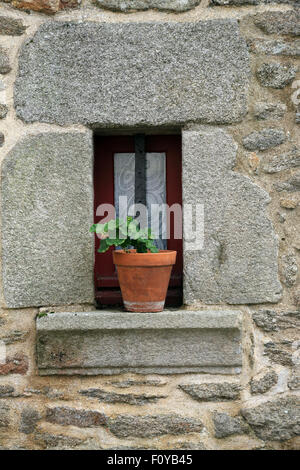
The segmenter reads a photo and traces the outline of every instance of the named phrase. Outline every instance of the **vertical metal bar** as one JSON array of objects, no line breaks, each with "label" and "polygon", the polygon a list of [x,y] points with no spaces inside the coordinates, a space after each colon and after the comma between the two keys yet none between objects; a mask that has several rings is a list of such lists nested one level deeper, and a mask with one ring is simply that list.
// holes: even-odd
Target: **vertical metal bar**
[{"label": "vertical metal bar", "polygon": [[140,204],[147,205],[146,194],[146,161],[145,138],[145,134],[136,134],[135,137],[135,204]]}]

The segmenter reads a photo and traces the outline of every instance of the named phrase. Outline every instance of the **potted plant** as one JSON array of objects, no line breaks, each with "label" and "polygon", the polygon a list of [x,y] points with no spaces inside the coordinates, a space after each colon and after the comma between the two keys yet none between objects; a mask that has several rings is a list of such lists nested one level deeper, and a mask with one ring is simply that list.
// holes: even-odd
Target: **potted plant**
[{"label": "potted plant", "polygon": [[117,250],[113,251],[113,261],[117,268],[118,277],[125,309],[132,312],[159,312],[163,310],[172,268],[176,260],[176,251],[168,250],[158,250],[154,243],[154,237],[150,229],[140,229],[137,221],[132,217],[127,217],[126,222],[116,218],[104,224],[93,224],[89,231],[97,233],[100,240],[100,244],[99,253],[105,253],[111,246],[122,248]]}]

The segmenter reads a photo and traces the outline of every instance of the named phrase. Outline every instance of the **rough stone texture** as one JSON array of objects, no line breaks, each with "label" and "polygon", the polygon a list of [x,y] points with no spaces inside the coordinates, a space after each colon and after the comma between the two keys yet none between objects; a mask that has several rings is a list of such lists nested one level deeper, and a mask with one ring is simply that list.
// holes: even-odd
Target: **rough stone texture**
[{"label": "rough stone texture", "polygon": [[8,107],[4,104],[0,104],[0,119],[4,119],[6,116],[8,112]]},{"label": "rough stone texture", "polygon": [[287,254],[289,255],[284,255],[282,258],[282,275],[284,284],[288,287],[292,287],[296,283],[298,271],[298,268],[296,256],[293,254]]},{"label": "rough stone texture", "polygon": [[261,311],[253,313],[252,317],[256,325],[262,329],[267,332],[273,331],[277,331],[278,329],[277,323],[276,320],[276,312],[268,310],[261,310]]},{"label": "rough stone texture", "polygon": [[0,385],[0,398],[10,397],[14,395],[14,391],[15,391],[14,387],[9,385]]},{"label": "rough stone texture", "polygon": [[253,115],[254,113],[254,117],[258,120],[277,120],[282,119],[287,109],[286,105],[282,103],[257,102],[255,105]]},{"label": "rough stone texture", "polygon": [[17,35],[21,35],[25,32],[26,28],[26,27],[21,19],[17,19],[10,17],[1,15],[0,18],[0,35],[7,35],[12,36]]},{"label": "rough stone texture", "polygon": [[257,70],[257,77],[260,82],[263,86],[277,89],[281,89],[285,87],[291,83],[294,79],[297,71],[297,67],[290,65],[283,65],[279,63],[263,63]]},{"label": "rough stone texture", "polygon": [[12,330],[14,331],[9,331],[5,334],[4,335],[0,334],[0,341],[4,342],[4,344],[9,345],[7,344],[12,344],[16,342],[22,341],[26,338],[27,334],[27,332],[26,331]]},{"label": "rough stone texture", "polygon": [[[93,151],[90,136],[83,133],[47,133],[30,136],[20,141],[6,156],[2,169],[2,244],[4,296],[8,307],[19,307],[93,302],[94,296],[93,273],[93,240],[88,231],[93,221],[93,197],[92,174]],[[17,236],[22,232],[22,237]]]},{"label": "rough stone texture", "polygon": [[224,6],[230,5],[233,6],[254,5],[269,4],[273,4],[280,3],[293,4],[298,2],[298,0],[210,0],[211,5]]},{"label": "rough stone texture", "polygon": [[44,449],[49,449],[56,448],[62,450],[68,450],[78,446],[83,443],[86,439],[81,439],[70,436],[50,434],[51,433],[35,433],[34,438],[37,442],[41,444]]},{"label": "rough stone texture", "polygon": [[294,303],[299,309],[300,312],[300,290],[299,290],[295,292],[294,297]]},{"label": "rough stone texture", "polygon": [[[207,450],[202,442],[178,441],[177,440],[173,441],[164,441],[163,448],[165,450]],[[150,446],[145,445],[140,447],[134,446],[116,446],[109,448],[105,448],[105,450],[139,450],[137,451],[144,450],[162,450],[162,446],[160,444],[156,445],[153,442]]]},{"label": "rough stone texture", "polygon": [[96,427],[101,426],[106,424],[107,419],[105,415],[97,411],[89,410],[77,409],[66,407],[54,407],[52,408],[47,408],[46,413],[46,421],[51,423],[65,426],[70,425],[78,427]]},{"label": "rough stone texture", "polygon": [[12,5],[16,8],[25,10],[29,10],[46,13],[51,14],[53,14],[57,12],[60,8],[60,0],[12,0]]},{"label": "rough stone texture", "polygon": [[222,311],[175,311],[165,311],[160,315],[148,313],[130,313],[107,311],[71,313],[69,312],[53,314],[37,319],[37,361],[40,375],[59,374],[79,374],[86,375],[98,373],[113,374],[132,371],[142,373],[167,373],[213,371],[217,373],[236,373],[240,371],[241,357],[240,317],[238,312]]},{"label": "rough stone texture", "polygon": [[172,449],[189,450],[207,450],[204,444],[201,442],[193,443],[195,442],[177,442],[175,445],[171,443],[170,447],[168,448]]},{"label": "rough stone texture", "polygon": [[0,403],[0,429],[8,427],[10,423],[10,417],[9,415],[10,409],[8,405],[4,403]]},{"label": "rough stone texture", "polygon": [[277,55],[288,56],[300,56],[300,40],[291,41],[287,41],[279,39],[273,40],[255,39],[253,40],[249,40],[248,42],[251,52],[258,54],[272,55],[279,56]]},{"label": "rough stone texture", "polygon": [[3,74],[9,73],[11,69],[10,65],[9,58],[5,49],[1,47],[0,48],[0,73]]},{"label": "rough stone texture", "polygon": [[298,202],[292,199],[282,198],[284,199],[280,199],[280,206],[287,209],[295,209],[297,207],[298,203]]},{"label": "rough stone texture", "polygon": [[263,31],[268,34],[279,34],[295,36],[300,36],[300,12],[296,9],[288,11],[284,12],[274,11],[268,11],[258,14],[253,17],[255,25]]},{"label": "rough stone texture", "polygon": [[286,139],[285,133],[283,129],[275,128],[265,128],[260,131],[255,131],[251,133],[243,138],[243,143],[244,147],[248,150],[257,150],[262,151],[271,148],[275,147],[283,143]]},{"label": "rough stone texture", "polygon": [[3,0],[8,1],[12,4],[12,6],[18,9],[23,10],[27,12],[33,11],[47,14],[51,15],[61,10],[64,10],[72,8],[77,8],[80,4],[82,0]]},{"label": "rough stone texture", "polygon": [[130,12],[130,11],[141,10],[156,9],[162,11],[171,11],[180,12],[187,11],[191,9],[200,4],[200,0],[95,0],[95,2],[99,7],[115,11]]},{"label": "rough stone texture", "polygon": [[278,211],[278,219],[281,224],[285,223],[286,221],[286,214],[283,212],[279,213]]},{"label": "rough stone texture", "polygon": [[292,390],[299,390],[300,388],[300,370],[299,368],[293,371],[291,376],[289,379],[287,384],[289,389]]},{"label": "rough stone texture", "polygon": [[267,332],[283,330],[283,329],[292,328],[297,330],[300,326],[300,311],[288,311],[278,312],[270,310],[262,310],[253,313],[252,317],[256,325],[263,330]]},{"label": "rough stone texture", "polygon": [[114,419],[108,419],[108,427],[111,432],[119,438],[134,437],[142,437],[144,438],[158,436],[166,434],[177,435],[195,432],[200,432],[204,426],[200,420],[189,418],[174,414],[168,414],[164,415],[135,416],[127,415],[122,415],[118,416]]},{"label": "rough stone texture", "polygon": [[284,366],[293,366],[294,364],[292,346],[292,342],[289,341],[275,342],[272,341],[264,344],[264,354],[269,358],[272,363],[280,364]]},{"label": "rough stone texture", "polygon": [[236,383],[225,382],[223,383],[211,383],[179,385],[179,388],[188,394],[194,399],[198,401],[208,401],[206,402],[214,401],[218,402],[223,401],[228,401],[235,400],[239,399],[241,386]]},{"label": "rough stone texture", "polygon": [[244,434],[249,432],[249,427],[246,423],[240,416],[234,417],[229,416],[227,413],[221,413],[215,412],[213,415],[213,420],[215,436],[217,438],[224,438],[233,435],[240,434]]},{"label": "rough stone texture", "polygon": [[134,386],[150,386],[161,387],[166,385],[168,381],[164,381],[156,379],[145,379],[141,380],[127,379],[128,380],[115,381],[107,382],[108,384],[113,386],[117,388],[128,388]]},{"label": "rough stone texture", "polygon": [[295,174],[285,181],[281,183],[278,183],[274,184],[275,189],[278,191],[283,191],[292,192],[299,191],[300,189],[300,172]]},{"label": "rough stone texture", "polygon": [[0,147],[2,147],[4,145],[5,137],[3,133],[1,131],[0,134]]},{"label": "rough stone texture", "polygon": [[[221,303],[218,310],[218,319],[215,305],[210,308],[214,311],[207,333],[202,333],[207,323],[202,323],[196,335],[195,317],[199,310],[209,310],[195,290],[202,289],[202,283],[210,279],[203,270],[203,277],[200,272],[194,286],[192,308],[197,311],[193,314],[188,323],[182,322],[178,342],[170,340],[171,321],[169,325],[169,316],[158,315],[154,323],[152,317],[139,319],[146,327],[140,337],[132,341],[135,333],[131,328],[132,335],[126,338],[127,321],[110,342],[110,357],[114,357],[116,351],[120,358],[122,350],[128,363],[139,358],[144,331],[149,328],[155,337],[158,331],[162,346],[154,349],[154,353],[162,355],[166,349],[180,360],[190,358],[190,367],[194,367],[195,361],[206,357],[206,350],[212,355],[212,344],[217,343],[213,359],[224,362],[220,367],[205,366],[214,375],[202,375],[201,366],[196,368],[201,375],[172,375],[173,367],[168,375],[137,375],[132,372],[116,376],[117,367],[110,368],[111,377],[91,374],[99,372],[91,367],[87,367],[90,376],[80,377],[77,374],[77,366],[82,369],[82,359],[94,359],[89,352],[94,350],[96,355],[102,357],[103,342],[98,335],[97,325],[92,314],[72,324],[82,329],[76,338],[71,327],[75,314],[70,319],[70,325],[65,318],[66,314],[62,313],[61,323],[67,323],[63,339],[55,329],[43,331],[52,345],[52,339],[57,335],[53,349],[49,346],[49,367],[54,363],[55,366],[51,371],[57,374],[69,366],[69,377],[40,377],[36,361],[36,337],[34,329],[37,312],[48,312],[48,316],[43,319],[57,328],[56,319],[49,312],[56,311],[58,317],[61,312],[80,312],[93,308],[90,304],[52,306],[47,303],[44,308],[26,308],[4,309],[0,311],[0,349],[6,343],[9,362],[2,371],[11,375],[0,375],[0,404],[7,404],[7,409],[0,411],[0,449],[109,449],[114,450],[152,449],[299,449],[299,436],[277,442],[270,440],[263,443],[237,414],[240,409],[263,405],[266,401],[275,400],[299,393],[299,373],[300,279],[299,274],[295,284],[289,288],[284,285],[284,295],[282,301],[275,306],[267,307],[266,302],[256,306],[247,307],[243,313],[243,348],[241,349],[240,334],[233,321],[232,326],[225,322],[224,307],[228,305],[226,298],[217,294],[223,292],[223,281],[227,286],[222,266],[228,262],[233,263],[230,273],[233,273],[228,285],[235,279],[232,289],[229,285],[228,290],[230,294],[235,291],[237,285],[240,298],[242,294],[245,300],[248,287],[246,277],[250,271],[250,291],[252,300],[257,290],[252,280],[259,274],[259,267],[256,273],[252,264],[258,263],[271,268],[263,292],[278,292],[268,286],[270,278],[274,280],[277,275],[276,249],[272,250],[275,240],[271,224],[266,226],[260,222],[269,216],[280,241],[280,275],[282,275],[282,256],[293,253],[299,266],[300,237],[299,238],[300,192],[276,192],[273,184],[286,183],[299,171],[299,147],[295,118],[300,112],[295,97],[299,98],[297,81],[299,78],[299,70],[294,82],[284,89],[262,88],[254,73],[253,76],[248,101],[250,111],[243,122],[225,127],[240,143],[243,136],[264,127],[284,127],[288,139],[285,144],[265,152],[238,150],[238,159],[229,167],[220,167],[228,153],[222,132],[218,152],[219,133],[215,134],[216,146],[208,153],[206,148],[194,158],[184,158],[184,165],[189,165],[191,178],[184,180],[184,191],[191,192],[194,202],[204,202],[205,236],[208,222],[213,219],[217,210],[218,223],[208,227],[211,230],[207,239],[215,235],[220,245],[215,256],[208,255],[216,290],[212,286],[212,298],[208,292],[209,299],[215,298]],[[28,26],[27,33],[22,36],[0,36],[2,46],[8,51],[12,71],[0,80],[1,102],[10,108],[1,130],[5,134],[5,146],[0,149],[2,151],[1,163],[5,165],[6,155],[21,138],[39,132],[70,132],[66,125],[65,127],[43,125],[37,122],[34,125],[21,123],[12,107],[13,88],[18,67],[18,57],[25,40],[30,40],[43,22],[74,21],[76,24],[88,20],[115,24],[109,27],[113,30],[118,22],[123,23],[127,21],[137,23],[141,21],[157,22],[169,21],[174,23],[197,22],[204,18],[236,17],[242,29],[242,35],[247,39],[251,36],[259,54],[252,54],[253,72],[263,61],[297,65],[295,54],[289,57],[284,55],[294,53],[298,46],[297,38],[278,36],[275,33],[268,37],[253,24],[250,14],[259,11],[260,17],[267,18],[270,12],[281,16],[294,14],[285,11],[291,6],[273,3],[267,6],[260,2],[256,8],[235,6],[205,9],[205,2],[193,12],[178,15],[149,11],[132,15],[113,13],[98,9],[91,5],[91,0],[84,3],[82,12],[60,13],[54,18],[40,14],[13,9],[11,2],[2,5],[1,15],[22,19],[23,23]],[[106,423],[108,419],[114,421],[119,415],[137,416],[139,419],[145,415],[164,416],[174,413],[181,417],[193,420],[200,419],[206,425],[202,430],[187,434],[175,435],[164,434],[145,437],[143,432],[138,436],[119,437],[111,432]],[[241,379],[243,389],[240,397],[226,402],[199,402],[178,388],[178,384],[198,384],[202,382],[240,382],[237,377],[216,375],[219,372],[230,374],[241,369],[241,365],[227,366],[225,364],[231,350],[241,364],[241,354],[245,365]],[[72,46],[70,53],[64,51],[64,68],[76,63],[74,78],[71,71],[68,76],[61,75],[59,60],[49,62],[47,80],[56,82],[59,104],[64,100],[61,99],[61,89],[67,85],[63,82],[71,79],[73,88],[73,100],[80,101],[81,86],[79,69],[86,75],[84,55],[80,47]],[[125,129],[125,125],[114,130],[108,130],[116,124],[107,124],[107,131],[99,132],[118,135],[124,133],[159,133],[179,132],[179,127],[196,131],[200,126],[186,121],[183,126],[166,124],[165,130],[159,123],[156,129],[146,128],[140,120],[137,124],[133,120],[133,128]],[[250,381],[253,375],[255,385],[270,370],[275,370],[279,377],[277,384],[264,394],[250,395]],[[36,426],[36,430],[28,434],[20,431],[22,410],[33,407],[42,417]],[[68,414],[67,425],[43,420],[47,407],[64,408],[67,407],[76,413],[76,421],[73,415]],[[78,426],[78,409],[81,411],[105,413],[103,417],[104,425],[84,427]],[[213,91],[219,96],[218,85],[221,89],[227,83],[221,59],[219,63],[217,58],[225,53],[218,48],[206,58],[209,61],[213,55],[215,59],[216,75],[221,67]],[[132,65],[136,80],[144,80],[144,69],[137,70],[134,56],[131,55],[130,47],[134,51],[139,41],[134,37],[133,44],[130,43],[130,37],[124,52],[129,63]],[[149,44],[148,56],[152,56],[154,62],[158,54],[158,66],[162,77],[173,72],[170,62],[160,63],[160,52]],[[13,361],[18,351],[28,357],[28,368],[26,375],[15,374],[18,361]],[[246,180],[240,174],[250,174],[252,181],[271,192],[272,203],[265,209],[267,199],[252,183],[244,189]],[[100,393],[105,391],[104,401],[80,394],[80,390],[100,389]],[[155,403],[147,402],[142,407],[134,404],[137,398],[168,395]],[[43,82],[35,82],[28,93],[29,98],[35,94],[34,84],[38,88],[38,93],[45,93],[45,101],[47,101],[47,86]],[[100,57],[96,65],[101,74],[101,58],[107,53],[106,44],[94,43]],[[48,54],[55,38],[49,34],[50,49],[45,39],[38,54]],[[121,322],[113,323],[110,316],[105,326],[108,337]],[[67,50],[70,44],[68,29],[65,29],[59,40]],[[88,57],[96,52],[91,50],[95,46],[87,44],[83,27],[81,40],[88,48],[84,51]],[[266,103],[266,108],[257,109],[258,115],[266,119],[258,121],[254,113],[258,101]],[[136,100],[144,106],[143,89],[136,87]],[[259,309],[261,326],[252,321],[251,312]],[[14,206],[20,205],[28,211],[22,191]],[[196,46],[204,68],[207,66],[201,55],[203,51],[195,40],[195,61],[197,57]],[[190,63],[190,55],[186,54],[187,64],[183,66],[195,70],[198,63]],[[200,94],[199,101],[194,100],[196,109],[192,113],[202,113]],[[228,258],[228,245],[239,252],[236,256]],[[97,81],[97,73],[94,73],[94,89],[101,88],[102,82]],[[195,347],[189,344],[191,336],[196,346],[195,356],[189,354],[189,350]],[[114,90],[115,82],[110,86],[106,83],[103,93]],[[202,172],[209,184],[207,189],[202,188]],[[189,79],[186,87],[193,87],[198,77]],[[102,104],[98,97],[93,104],[98,112]],[[188,268],[192,271],[195,260],[186,262],[185,270]],[[159,105],[153,99],[160,94],[153,89],[152,100],[157,109]],[[120,61],[119,80],[127,80],[123,77],[122,62]],[[235,185],[228,184],[228,178],[240,178]],[[16,265],[19,262],[23,263],[21,250],[17,253]],[[254,239],[253,253],[259,252],[259,255],[247,255]],[[181,102],[180,89],[171,88],[170,94],[177,93]],[[226,189],[226,196],[222,209],[214,206],[222,205],[224,193],[219,188]],[[270,239],[266,242],[267,258],[265,256],[265,235],[271,232]],[[225,232],[230,243],[223,243],[224,239],[219,235]],[[159,80],[151,81],[149,87],[159,86]],[[213,415],[216,412],[218,428],[215,430]],[[260,196],[254,202],[251,195],[253,191]],[[288,109],[277,108],[267,105],[285,105]],[[151,341],[147,350],[148,357],[152,354]],[[60,5],[60,9],[71,5],[72,1]],[[240,250],[238,237],[242,238],[244,245]],[[183,372],[186,366],[179,364],[178,372]],[[75,130],[84,132],[84,127],[74,126]],[[37,181],[42,179],[39,172],[34,173]],[[62,185],[68,186],[69,180],[64,178]],[[131,115],[130,96],[127,111]],[[270,307],[270,314],[260,312]],[[20,166],[26,174],[26,163]],[[28,175],[33,171],[31,165],[28,167]],[[33,279],[33,284],[40,283],[38,278]],[[263,299],[262,290],[258,290],[259,297]],[[58,265],[61,259],[54,253]],[[216,430],[224,437],[217,438]],[[164,100],[160,104],[164,114]],[[25,229],[24,243],[28,243]],[[23,232],[14,238],[23,238]],[[47,186],[44,190],[45,198],[48,192]],[[152,328],[155,323],[160,322],[157,328]],[[149,367],[145,367],[145,374],[149,373]],[[75,231],[78,219],[74,218]],[[233,237],[236,247],[230,244]],[[105,354],[109,348],[105,342]],[[234,52],[232,57],[231,68],[234,62]],[[267,58],[265,52],[273,53]],[[45,173],[48,172],[47,157]],[[105,317],[106,312],[97,312]],[[118,103],[112,103],[112,107],[117,107]],[[225,221],[221,213],[224,208]],[[276,430],[278,427],[275,423],[272,427]],[[189,325],[183,335],[185,325]],[[225,357],[222,356],[225,344]],[[5,307],[4,297],[2,296],[3,306]],[[55,108],[55,99],[53,98],[53,107]],[[176,108],[176,99],[172,100]],[[196,258],[200,254],[193,252]],[[234,269],[238,269],[234,278]],[[230,54],[230,47],[225,52]],[[124,93],[124,86],[119,93]],[[110,94],[113,101],[115,94]],[[47,254],[52,260],[52,253]],[[265,348],[265,343],[272,342]],[[47,215],[47,207],[43,213]],[[96,325],[96,333],[92,333]],[[86,356],[81,353],[85,349]],[[144,425],[149,427],[149,421]],[[200,186],[202,198],[198,188]],[[202,292],[206,291],[205,285]]]},{"label": "rough stone texture", "polygon": [[28,408],[23,409],[21,415],[21,419],[19,431],[22,433],[26,434],[30,434],[34,432],[36,428],[36,426],[41,417],[40,413],[35,409],[30,407],[26,407]]},{"label": "rough stone texture", "polygon": [[82,390],[79,393],[82,395],[93,398],[97,398],[100,402],[111,403],[124,403],[132,405],[136,405],[140,406],[149,403],[155,403],[159,400],[163,398],[167,398],[167,395],[157,395],[135,394],[121,394],[113,392],[108,392],[98,388]]},{"label": "rough stone texture", "polygon": [[244,409],[241,412],[243,416],[252,428],[258,437],[263,440],[269,440],[280,441],[289,439],[300,434],[300,398],[291,396],[290,397],[282,398],[264,403],[252,408]]},{"label": "rough stone texture", "polygon": [[[19,61],[19,72],[15,86],[15,105],[18,116],[27,122],[41,121],[62,124],[81,123],[104,127],[162,125],[178,125],[190,120],[199,120],[207,122],[238,122],[246,113],[246,92],[249,72],[248,53],[245,41],[241,37],[235,20],[215,20],[196,23],[149,23],[113,24],[49,22],[41,26],[35,36],[24,44]],[[49,69],[56,72],[49,75]]]},{"label": "rough stone texture", "polygon": [[5,363],[0,363],[0,376],[2,375],[15,374],[19,374],[23,375],[27,373],[28,367],[28,358],[25,356],[20,354],[11,357],[7,357]]},{"label": "rough stone texture", "polygon": [[295,147],[293,149],[285,153],[278,155],[270,156],[266,156],[263,160],[261,165],[262,171],[266,173],[271,174],[290,169],[300,167],[300,150]]},{"label": "rough stone texture", "polygon": [[266,212],[266,206],[269,201],[268,195],[247,178],[233,171],[236,157],[236,145],[228,134],[221,130],[212,130],[204,127],[202,131],[183,131],[183,203],[188,204],[204,204],[204,242],[205,250],[190,251],[188,241],[184,242],[184,297],[187,304],[199,301],[206,303],[216,303],[227,302],[232,304],[270,302],[277,302],[281,296],[281,288],[278,278],[277,251],[277,240]]},{"label": "rough stone texture", "polygon": [[60,0],[60,10],[66,10],[80,7],[81,3],[81,0]]},{"label": "rough stone texture", "polygon": [[68,399],[68,394],[63,392],[56,389],[53,389],[48,386],[46,386],[41,389],[27,388],[24,390],[24,394],[29,397],[33,395],[43,395],[47,397],[48,399],[53,400],[63,400]]},{"label": "rough stone texture", "polygon": [[277,382],[278,380],[278,376],[274,370],[270,371],[261,378],[259,379],[252,379],[250,385],[250,389],[252,394],[261,394],[265,393],[271,389]]}]

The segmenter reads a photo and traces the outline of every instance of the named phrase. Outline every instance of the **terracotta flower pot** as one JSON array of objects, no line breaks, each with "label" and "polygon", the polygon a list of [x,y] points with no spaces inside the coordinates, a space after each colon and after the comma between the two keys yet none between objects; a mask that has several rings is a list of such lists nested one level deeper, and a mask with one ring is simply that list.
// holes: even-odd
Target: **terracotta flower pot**
[{"label": "terracotta flower pot", "polygon": [[176,251],[166,250],[162,250],[158,253],[138,253],[134,250],[130,250],[130,254],[121,250],[117,250],[113,252],[113,260],[116,266],[124,304],[126,310],[134,312],[159,312],[163,310],[172,268],[176,260]]}]

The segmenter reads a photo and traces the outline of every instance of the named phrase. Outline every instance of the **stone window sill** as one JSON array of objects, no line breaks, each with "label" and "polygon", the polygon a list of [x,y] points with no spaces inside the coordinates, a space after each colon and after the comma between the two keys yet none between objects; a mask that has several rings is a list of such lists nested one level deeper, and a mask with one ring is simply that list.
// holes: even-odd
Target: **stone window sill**
[{"label": "stone window sill", "polygon": [[222,310],[189,311],[185,310],[165,311],[161,313],[130,313],[106,310],[97,311],[70,313],[72,312],[56,313],[37,319],[37,362],[40,375],[79,375],[116,374],[125,372],[170,374],[177,373],[200,372],[232,374],[240,373],[242,364],[241,345],[241,315],[240,311]]}]

